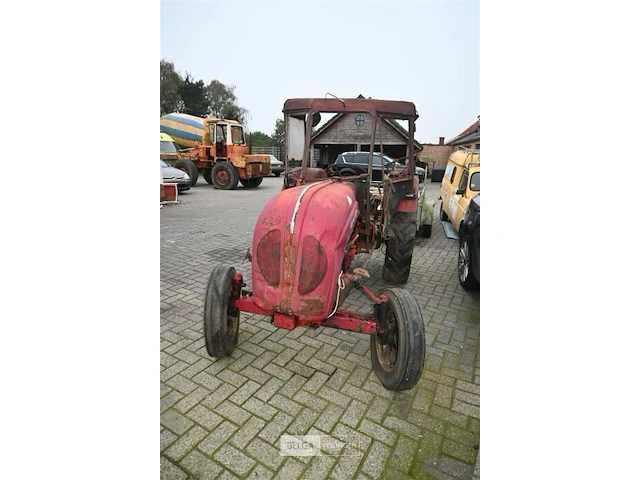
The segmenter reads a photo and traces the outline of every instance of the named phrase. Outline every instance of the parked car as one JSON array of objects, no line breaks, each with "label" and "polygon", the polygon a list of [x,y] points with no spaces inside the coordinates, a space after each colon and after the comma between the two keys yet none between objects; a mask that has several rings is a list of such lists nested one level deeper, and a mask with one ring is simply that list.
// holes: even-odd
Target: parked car
[{"label": "parked car", "polygon": [[454,229],[459,232],[460,227],[467,211],[470,202],[473,197],[480,193],[480,151],[463,148],[453,152],[450,156],[446,167],[440,191],[441,205],[439,218],[443,221],[450,221]]},{"label": "parked car", "polygon": [[432,236],[431,235],[435,205],[435,200],[426,194],[427,190],[427,186],[426,182],[420,194],[417,209],[417,232],[420,236],[428,238]]},{"label": "parked car", "polygon": [[[327,171],[330,176],[340,175],[343,176],[366,173],[368,166],[369,152],[344,152],[337,157],[334,164],[328,166]],[[372,181],[382,181],[383,164],[385,171],[402,170],[405,166],[390,157],[374,152],[373,156],[372,177]],[[423,182],[426,177],[426,169],[416,166],[414,171],[419,178],[419,182]]]},{"label": "parked car", "polygon": [[277,177],[279,177],[281,173],[285,170],[284,166],[284,162],[283,162],[279,160],[273,155],[269,155],[270,157],[271,169],[273,174]]},{"label": "parked car", "polygon": [[181,170],[176,168],[172,167],[162,160],[160,160],[160,165],[162,169],[163,181],[165,183],[176,183],[177,185],[178,192],[183,192],[191,188],[191,180],[188,174]]},{"label": "parked car", "polygon": [[461,286],[466,290],[478,289],[480,285],[480,194],[474,196],[470,203],[459,232],[458,275]]}]

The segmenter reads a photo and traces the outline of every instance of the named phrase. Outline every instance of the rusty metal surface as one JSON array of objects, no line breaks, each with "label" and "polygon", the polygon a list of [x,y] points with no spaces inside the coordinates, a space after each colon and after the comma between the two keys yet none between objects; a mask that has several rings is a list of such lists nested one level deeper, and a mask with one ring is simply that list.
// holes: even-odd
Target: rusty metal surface
[{"label": "rusty metal surface", "polygon": [[334,328],[368,334],[374,334],[376,331],[377,325],[374,319],[368,316],[365,316],[358,312],[345,309],[338,309],[335,315],[321,322],[321,326]]},{"label": "rusty metal surface", "polygon": [[341,99],[345,101],[333,98],[295,98],[284,101],[283,113],[306,112],[320,112],[335,113],[364,112],[372,114],[373,116],[382,115],[400,119],[418,118],[418,114],[414,104],[406,101],[386,100],[358,98]]}]

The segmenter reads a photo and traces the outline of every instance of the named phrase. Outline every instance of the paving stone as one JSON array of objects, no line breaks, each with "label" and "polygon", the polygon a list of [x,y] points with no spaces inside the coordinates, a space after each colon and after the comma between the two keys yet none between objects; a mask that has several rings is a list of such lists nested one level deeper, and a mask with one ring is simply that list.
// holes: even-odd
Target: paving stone
[{"label": "paving stone", "polygon": [[285,368],[296,374],[300,375],[308,379],[312,377],[317,371],[308,366],[298,362],[294,360],[292,360],[286,364]]},{"label": "paving stone", "polygon": [[171,409],[161,414],[161,424],[166,428],[170,430],[177,435],[181,435],[185,433],[194,423],[180,413],[172,409]]},{"label": "paving stone", "polygon": [[470,405],[470,404],[463,402],[454,399],[453,401],[452,410],[475,418],[479,418],[479,407],[474,405]]},{"label": "paving stone", "polygon": [[247,478],[254,480],[269,480],[274,478],[274,473],[270,470],[260,464],[256,464],[255,468],[250,473]]},{"label": "paving stone", "polygon": [[175,404],[173,408],[174,408],[182,413],[186,413],[192,408],[206,398],[209,392],[208,390],[202,387],[199,387]]},{"label": "paving stone", "polygon": [[160,468],[161,472],[160,476],[162,480],[178,480],[187,479],[188,475],[182,470],[178,467],[171,463],[170,461],[163,457],[161,457]]},{"label": "paving stone", "polygon": [[443,439],[442,452],[463,462],[468,464],[473,465],[476,459],[477,451],[471,446],[465,445],[458,442],[453,441],[447,438]]},{"label": "paving stone", "polygon": [[307,466],[302,477],[306,480],[323,480],[328,478],[328,473],[336,463],[336,461],[341,457],[323,456],[314,456]]},{"label": "paving stone", "polygon": [[328,375],[318,371],[316,371],[314,375],[309,379],[303,387],[306,391],[314,394],[317,393],[324,383],[328,380],[329,376]]},{"label": "paving stone", "polygon": [[240,476],[244,476],[252,469],[256,462],[239,450],[232,446],[227,444],[220,447],[214,456],[215,460],[228,469]]},{"label": "paving stone", "polygon": [[294,401],[311,408],[317,411],[322,411],[327,407],[327,402],[320,398],[305,391],[301,390],[293,397]]},{"label": "paving stone", "polygon": [[249,380],[241,387],[229,397],[229,400],[239,405],[241,405],[255,393],[261,386],[261,385],[251,380]]},{"label": "paving stone", "polygon": [[392,446],[396,440],[397,434],[392,431],[377,424],[372,422],[365,418],[361,422],[357,429],[360,432],[386,444],[387,445]]},{"label": "paving stone", "polygon": [[161,398],[161,414],[169,409],[184,397],[184,395],[177,391],[173,390],[168,393]]},{"label": "paving stone", "polygon": [[245,377],[236,373],[226,369],[217,374],[217,378],[227,383],[239,388],[246,382],[249,380]]},{"label": "paving stone", "polygon": [[277,411],[276,409],[266,403],[261,401],[256,398],[252,397],[243,404],[243,408],[252,413],[264,419],[265,420],[269,421],[276,415]]},{"label": "paving stone", "polygon": [[166,456],[175,461],[179,461],[203,439],[207,435],[207,431],[196,425],[183,435],[168,448],[163,452]]},{"label": "paving stone", "polygon": [[303,406],[279,394],[275,394],[267,403],[277,409],[284,412],[289,414],[295,416],[302,410]]},{"label": "paving stone", "polygon": [[480,402],[479,395],[460,390],[455,390],[455,399],[472,405],[479,406]]},{"label": "paving stone", "polygon": [[224,420],[224,419],[212,411],[202,405],[196,405],[185,415],[189,418],[199,424],[207,430],[211,431]]},{"label": "paving stone", "polygon": [[293,372],[272,363],[271,363],[264,367],[263,371],[279,378],[284,381],[288,380],[293,376]]},{"label": "paving stone", "polygon": [[221,384],[221,381],[215,377],[203,371],[201,371],[192,377],[193,381],[208,389],[212,391],[216,390]]},{"label": "paving stone", "polygon": [[174,440],[178,438],[178,436],[173,434],[173,433],[168,430],[163,428],[162,430],[161,428],[160,439],[160,448],[161,452],[165,450]]},{"label": "paving stone", "polygon": [[251,365],[249,365],[239,372],[243,376],[261,385],[265,385],[272,377],[268,374],[258,369]]},{"label": "paving stone", "polygon": [[321,414],[318,418],[314,424],[315,427],[324,432],[329,433],[334,426],[338,421],[342,415],[344,411],[344,409],[330,403],[326,408]]},{"label": "paving stone", "polygon": [[385,417],[383,425],[388,429],[392,431],[401,433],[415,440],[419,440],[422,432],[422,429],[414,425],[399,418],[392,416]]},{"label": "paving stone", "polygon": [[453,394],[454,389],[451,387],[443,385],[438,385],[435,396],[434,400],[434,404],[436,404],[448,408],[450,407],[452,402]]},{"label": "paving stone", "polygon": [[455,425],[464,429],[469,423],[469,417],[466,415],[460,413],[437,405],[433,405],[430,410],[430,415],[438,419],[451,424]]},{"label": "paving stone", "polygon": [[214,391],[207,396],[201,403],[208,408],[212,410],[215,410],[217,406],[234,392],[236,388],[229,384],[223,383]]},{"label": "paving stone", "polygon": [[256,438],[248,444],[245,450],[246,453],[270,469],[277,470],[278,468],[285,458],[286,457],[280,456],[279,443],[277,448],[265,442],[259,438]]},{"label": "paving stone", "polygon": [[283,380],[274,377],[270,377],[268,381],[261,386],[255,391],[254,396],[261,400],[265,402],[269,400],[285,383]]},{"label": "paving stone", "polygon": [[243,408],[236,405],[228,400],[226,400],[219,404],[216,408],[216,413],[221,416],[231,421],[237,425],[241,425],[245,422],[251,417],[251,413]]},{"label": "paving stone", "polygon": [[276,479],[287,480],[296,479],[301,477],[302,472],[305,468],[305,464],[297,460],[290,456],[284,463],[284,465],[280,469],[275,477]]},{"label": "paving stone", "polygon": [[198,445],[198,449],[209,456],[228,440],[238,429],[238,427],[229,421],[226,420],[221,424]]},{"label": "paving stone", "polygon": [[418,443],[404,436],[400,436],[397,443],[394,448],[390,458],[389,466],[395,471],[398,471],[404,473],[408,473],[412,462],[413,456],[418,447]]},{"label": "paving stone", "polygon": [[341,422],[351,427],[356,428],[365,413],[367,406],[363,403],[356,400],[352,400],[345,412],[341,418]]},{"label": "paving stone", "polygon": [[313,424],[318,417],[320,413],[316,413],[313,409],[309,408],[304,408],[300,414],[298,414],[294,421],[289,426],[286,430],[286,434],[297,435],[304,435],[308,433],[309,429]]},{"label": "paving stone", "polygon": [[287,427],[295,418],[280,411],[260,432],[258,436],[270,444],[273,445],[279,444],[279,439]]},{"label": "paving stone", "polygon": [[366,458],[363,463],[362,468],[363,473],[367,474],[374,478],[380,478],[386,461],[391,452],[389,447],[377,441],[374,441]]}]

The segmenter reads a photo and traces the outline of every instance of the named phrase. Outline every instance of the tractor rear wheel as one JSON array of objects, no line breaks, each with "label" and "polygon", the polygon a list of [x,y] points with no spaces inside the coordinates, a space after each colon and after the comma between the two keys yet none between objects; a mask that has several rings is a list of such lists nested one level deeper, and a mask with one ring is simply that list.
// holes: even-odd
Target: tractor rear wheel
[{"label": "tractor rear wheel", "polygon": [[259,186],[262,182],[263,181],[263,177],[253,177],[255,178],[245,179],[240,179],[240,183],[246,188],[255,188]]},{"label": "tractor rear wheel", "polygon": [[377,333],[372,335],[370,341],[370,350],[372,365],[380,381],[384,387],[390,390],[409,390],[420,380],[425,356],[425,331],[423,319],[418,303],[408,291],[398,288],[386,289],[383,294],[387,296],[390,306],[388,315],[389,329],[384,340]]},{"label": "tractor rear wheel", "polygon": [[212,175],[212,171],[211,170],[207,170],[203,172],[203,176],[205,180],[209,185],[213,185]]},{"label": "tractor rear wheel", "polygon": [[416,228],[416,216],[415,212],[396,212],[391,218],[387,227],[387,235],[385,259],[383,269],[383,277],[386,282],[393,284],[406,284],[410,273]]},{"label": "tractor rear wheel", "polygon": [[204,331],[205,343],[208,354],[213,357],[225,357],[231,355],[236,347],[238,339],[240,310],[232,306],[232,296],[235,268],[226,266],[215,266],[208,282],[205,298],[204,311]]},{"label": "tractor rear wheel", "polygon": [[218,189],[232,190],[237,187],[239,180],[239,175],[237,170],[233,164],[225,161],[222,161],[215,164],[212,170],[212,178],[214,187]]},{"label": "tractor rear wheel", "polygon": [[175,167],[183,171],[189,175],[191,184],[192,187],[196,185],[198,179],[199,173],[198,169],[195,163],[191,160],[180,160],[175,163]]}]

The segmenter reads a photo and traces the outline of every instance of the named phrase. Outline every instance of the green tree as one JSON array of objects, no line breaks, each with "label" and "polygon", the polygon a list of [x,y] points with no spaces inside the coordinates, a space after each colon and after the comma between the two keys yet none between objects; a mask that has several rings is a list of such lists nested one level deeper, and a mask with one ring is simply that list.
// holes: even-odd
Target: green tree
[{"label": "green tree", "polygon": [[271,137],[272,138],[275,145],[278,145],[284,143],[284,121],[281,119],[277,119],[275,123],[275,126],[274,131]]},{"label": "green tree", "polygon": [[252,146],[274,146],[273,139],[265,133],[259,131],[255,131],[251,133],[251,142]]},{"label": "green tree", "polygon": [[182,107],[182,98],[180,92],[180,90],[184,81],[178,72],[175,71],[174,63],[164,60],[160,60],[160,114],[162,115],[168,113],[180,111]]},{"label": "green tree", "polygon": [[194,81],[188,72],[180,89],[180,93],[182,98],[183,104],[182,112],[201,117],[205,117],[209,112],[209,103],[206,88],[202,80]]},{"label": "green tree", "polygon": [[209,103],[209,113],[213,116],[237,120],[242,123],[246,123],[248,114],[248,110],[238,105],[237,98],[235,94],[235,85],[228,86],[217,80],[212,80],[206,87],[208,103]]}]

